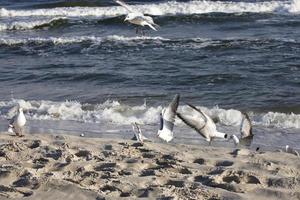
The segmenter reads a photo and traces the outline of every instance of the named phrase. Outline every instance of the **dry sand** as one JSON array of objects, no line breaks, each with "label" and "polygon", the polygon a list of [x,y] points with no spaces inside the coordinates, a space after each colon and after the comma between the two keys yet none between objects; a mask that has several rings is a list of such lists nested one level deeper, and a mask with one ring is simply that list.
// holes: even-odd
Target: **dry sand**
[{"label": "dry sand", "polygon": [[148,142],[143,145],[127,140],[112,140],[100,138],[84,138],[73,136],[58,136],[43,134],[26,135],[23,139],[2,133],[0,137],[0,199],[61,199],[65,200],[84,199],[208,199],[300,199],[300,160],[297,156],[281,152],[255,152],[245,149],[238,150],[208,146],[180,145]]}]

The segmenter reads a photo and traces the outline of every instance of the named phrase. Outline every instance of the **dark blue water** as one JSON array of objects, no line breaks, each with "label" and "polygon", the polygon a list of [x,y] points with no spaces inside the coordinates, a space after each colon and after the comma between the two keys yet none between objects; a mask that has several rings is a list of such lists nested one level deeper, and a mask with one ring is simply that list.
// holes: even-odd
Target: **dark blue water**
[{"label": "dark blue water", "polygon": [[[128,1],[134,8],[152,16],[160,27],[157,32],[145,28],[146,36],[136,35],[134,26],[123,22],[126,11],[111,1],[8,1],[0,0],[0,115],[7,118],[9,109],[19,101],[11,99],[24,99],[28,104],[28,115],[39,121],[43,116],[54,117],[50,110],[56,107],[54,113],[68,112],[61,108],[67,100],[79,105],[81,111],[63,117],[60,119],[98,122],[109,115],[104,113],[107,100],[116,101],[130,110],[114,109],[113,113],[121,113],[123,118],[112,117],[107,120],[119,123],[140,115],[132,111],[134,106],[141,106],[146,98],[148,106],[158,110],[170,100],[175,93],[181,94],[183,101],[206,107],[212,111],[214,106],[225,109],[215,113],[224,126],[238,126],[234,119],[229,118],[237,114],[229,113],[225,121],[220,115],[230,109],[248,111],[258,126],[270,128],[280,128],[283,132],[291,127],[293,133],[299,132],[300,124],[300,1],[149,1]],[[143,122],[155,124],[156,118],[152,117],[160,111],[156,111],[146,116],[143,112]],[[110,102],[108,108],[117,106]],[[101,113],[91,115],[88,111]],[[73,103],[67,108],[73,110]]]}]

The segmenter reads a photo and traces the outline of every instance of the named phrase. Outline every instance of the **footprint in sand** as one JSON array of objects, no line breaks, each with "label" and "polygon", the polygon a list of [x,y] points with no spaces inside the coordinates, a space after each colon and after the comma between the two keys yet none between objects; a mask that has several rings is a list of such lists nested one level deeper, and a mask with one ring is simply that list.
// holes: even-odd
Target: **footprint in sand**
[{"label": "footprint in sand", "polygon": [[62,154],[62,150],[53,148],[54,147],[45,146],[44,147],[40,147],[42,148],[41,151],[41,152],[44,157],[53,158],[55,160],[59,160],[57,159],[61,158]]},{"label": "footprint in sand", "polygon": [[106,185],[102,187],[99,189],[103,192],[107,194],[113,192],[118,192],[119,194],[119,196],[122,192],[118,187],[111,185]]},{"label": "footprint in sand", "polygon": [[34,159],[33,161],[33,165],[34,163],[33,168],[36,169],[44,168],[49,161],[49,159],[41,157],[42,158]]},{"label": "footprint in sand", "polygon": [[40,183],[38,179],[39,178],[34,177],[30,172],[27,172],[23,173],[19,178],[19,179],[12,183],[14,184],[11,184],[15,187],[26,187],[32,189],[38,189],[40,187]]},{"label": "footprint in sand", "polygon": [[295,177],[283,177],[285,178],[277,177],[272,177],[267,180],[267,183],[269,187],[282,188],[286,188],[286,189],[290,188],[294,188],[298,185],[300,185],[300,179],[298,179]]},{"label": "footprint in sand", "polygon": [[[196,176],[194,179],[195,182],[199,182],[207,186],[225,189],[226,190],[235,192],[242,193],[248,190],[247,185],[251,184],[252,185],[261,184],[261,181],[254,175],[250,174],[247,172],[241,171],[227,170],[218,175],[205,176],[205,175]],[[253,187],[248,187],[251,188]]]},{"label": "footprint in sand", "polygon": [[226,167],[231,166],[235,163],[234,162],[227,160],[223,160],[221,161],[217,161],[215,165],[215,166],[219,167],[218,166]]},{"label": "footprint in sand", "polygon": [[153,153],[151,153],[145,152],[147,153],[143,153],[142,156],[144,158],[149,158],[150,159],[155,157],[157,156]]},{"label": "footprint in sand", "polygon": [[27,197],[32,195],[34,193],[30,190],[26,190],[22,189],[24,190],[15,189],[15,188],[2,185],[0,185],[0,188],[1,194],[0,196],[2,196],[6,197],[7,199],[11,199],[23,197]]},{"label": "footprint in sand", "polygon": [[95,171],[99,171],[110,172],[115,172],[115,167],[117,166],[116,163],[103,163],[95,167],[94,168]]},{"label": "footprint in sand", "polygon": [[87,150],[83,149],[81,149],[76,153],[75,154],[76,156],[80,158],[83,158],[87,161],[92,160],[93,156],[91,152]]},{"label": "footprint in sand", "polygon": [[195,159],[193,163],[198,163],[196,164],[204,165],[206,163],[205,159],[201,158],[197,158],[199,159]]},{"label": "footprint in sand", "polygon": [[127,176],[132,175],[132,172],[126,170],[122,170],[117,173],[121,176]]},{"label": "footprint in sand", "polygon": [[40,147],[41,143],[41,140],[23,140],[23,141],[28,148],[33,149]]},{"label": "footprint in sand", "polygon": [[225,172],[225,175],[221,175],[223,176],[223,182],[230,183],[234,182],[238,184],[242,183],[245,184],[261,184],[260,180],[256,177],[245,172],[241,171],[234,171],[230,172]]},{"label": "footprint in sand", "polygon": [[169,185],[177,187],[184,187],[185,185],[185,181],[179,180],[168,180],[168,182],[164,185]]},{"label": "footprint in sand", "polygon": [[181,168],[179,171],[180,174],[192,174],[192,171],[187,168]]},{"label": "footprint in sand", "polygon": [[155,170],[151,169],[145,169],[144,171],[143,169],[140,175],[141,177],[146,176],[155,176]]}]

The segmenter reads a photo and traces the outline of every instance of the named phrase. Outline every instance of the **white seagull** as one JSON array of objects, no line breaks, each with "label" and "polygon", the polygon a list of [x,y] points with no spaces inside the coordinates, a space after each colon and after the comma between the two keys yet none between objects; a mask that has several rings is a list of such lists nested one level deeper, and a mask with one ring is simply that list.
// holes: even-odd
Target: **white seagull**
[{"label": "white seagull", "polygon": [[131,139],[136,140],[142,144],[145,143],[143,142],[149,139],[145,137],[142,132],[140,127],[139,126],[135,121],[133,124],[132,122],[132,128],[134,133],[134,137]]},{"label": "white seagull", "polygon": [[240,128],[240,138],[239,138],[235,135],[230,136],[230,140],[231,139],[234,141],[235,145],[241,144],[245,146],[250,146],[252,142],[253,139],[252,126],[250,119],[247,113],[242,113],[243,115],[243,117]]},{"label": "white seagull", "polygon": [[13,133],[14,133],[18,136],[20,137],[23,136],[23,129],[26,123],[26,119],[22,108],[19,108],[18,111],[18,113],[10,120],[9,125],[8,132]]},{"label": "white seagull", "polygon": [[160,114],[160,128],[157,133],[157,136],[161,138],[163,140],[167,142],[170,142],[173,138],[173,131],[176,114],[176,113],[179,103],[180,96],[177,94],[169,105],[165,108],[164,108]]},{"label": "white seagull", "polygon": [[[152,29],[156,31],[158,30],[155,28],[160,26],[156,24],[155,24],[152,17],[148,16],[146,16],[142,13],[134,10],[123,1],[121,0],[116,0],[114,1],[123,7],[129,12],[126,17],[124,21],[126,22],[127,21],[133,24],[141,26],[148,26]],[[136,30],[136,33],[138,33],[138,27]]]},{"label": "white seagull", "polygon": [[300,157],[299,152],[298,151],[293,149],[293,148],[288,145],[286,145],[286,150],[285,148],[286,152],[286,153],[290,153],[295,155],[299,157]]},{"label": "white seagull", "polygon": [[194,106],[190,104],[187,104],[194,110],[195,110],[197,115],[195,116],[190,116],[184,115],[180,113],[177,113],[177,116],[186,124],[195,130],[209,142],[210,145],[212,141],[215,138],[227,138],[227,135],[228,134],[217,131],[216,126],[212,119],[202,111]]}]

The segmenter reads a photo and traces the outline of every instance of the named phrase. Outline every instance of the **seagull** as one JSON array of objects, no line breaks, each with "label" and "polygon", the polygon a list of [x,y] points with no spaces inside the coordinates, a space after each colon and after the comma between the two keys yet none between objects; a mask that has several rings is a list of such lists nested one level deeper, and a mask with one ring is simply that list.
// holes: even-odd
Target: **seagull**
[{"label": "seagull", "polygon": [[21,107],[18,109],[18,113],[10,120],[9,125],[8,132],[13,133],[15,133],[17,136],[22,137],[23,135],[23,127],[24,127],[26,123],[26,119],[24,113],[23,114],[23,109]]},{"label": "seagull", "polygon": [[216,126],[212,119],[202,111],[194,106],[190,104],[187,105],[197,112],[197,114],[198,115],[193,117],[181,114],[182,113],[177,113],[177,115],[183,122],[189,126],[194,129],[209,142],[210,145],[212,141],[215,138],[227,138],[227,134],[225,133],[220,132],[216,130]]},{"label": "seagull", "polygon": [[239,139],[236,135],[229,136],[231,137],[229,138],[233,140],[235,145],[241,144],[246,146],[250,146],[252,142],[253,139],[252,126],[250,119],[247,113],[242,113],[243,117],[240,128],[240,133],[241,135]]},{"label": "seagull", "polygon": [[160,128],[157,133],[157,136],[163,140],[167,142],[170,142],[173,138],[173,131],[176,113],[179,103],[180,96],[177,94],[169,105],[161,111],[160,116]]},{"label": "seagull", "polygon": [[[134,10],[128,5],[123,1],[121,0],[116,0],[114,1],[123,7],[129,12],[126,17],[124,21],[125,22],[127,21],[133,24],[138,25],[144,27],[145,25],[148,26],[155,31],[157,31],[158,30],[154,27],[158,27],[160,26],[155,23],[154,24],[153,18],[149,16],[146,16],[142,13]],[[136,32],[137,35],[139,29],[137,27]]]},{"label": "seagull", "polygon": [[143,134],[140,127],[139,126],[135,121],[133,124],[132,122],[132,128],[134,133],[134,137],[131,139],[136,140],[142,144],[144,143],[144,140],[148,140],[149,139],[144,136],[143,135]]},{"label": "seagull", "polygon": [[285,147],[286,153],[290,153],[295,155],[299,157],[300,157],[299,152],[298,151],[293,149],[293,148],[288,145],[286,145],[286,149]]}]

